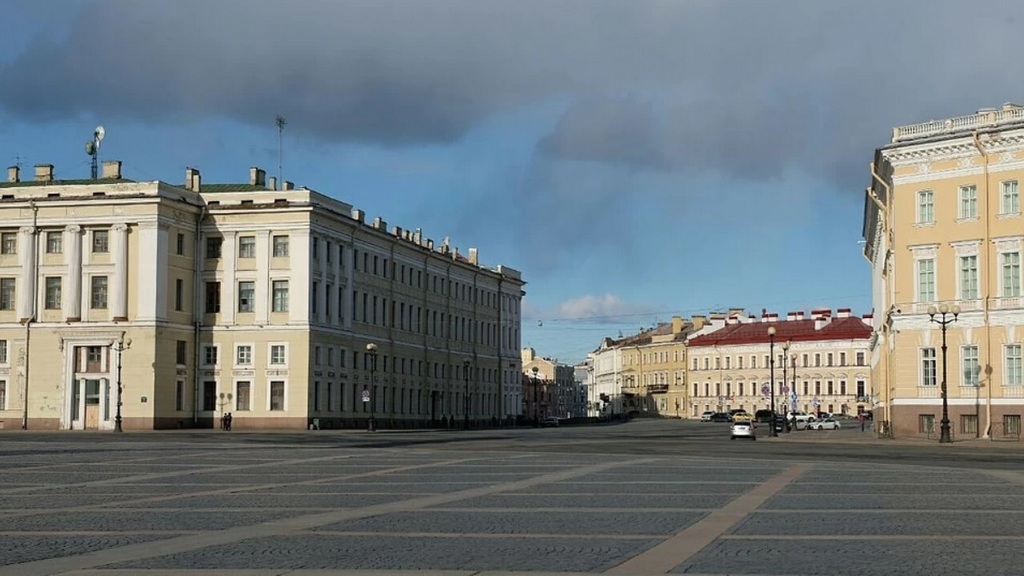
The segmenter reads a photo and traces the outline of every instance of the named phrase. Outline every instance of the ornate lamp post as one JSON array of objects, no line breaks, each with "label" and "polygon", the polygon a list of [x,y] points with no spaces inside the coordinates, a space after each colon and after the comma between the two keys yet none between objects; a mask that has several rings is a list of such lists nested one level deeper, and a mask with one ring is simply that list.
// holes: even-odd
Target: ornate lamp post
[{"label": "ornate lamp post", "polygon": [[771,414],[770,431],[770,436],[774,437],[778,436],[776,429],[775,422],[776,415],[775,396],[774,391],[775,387],[774,376],[774,342],[776,330],[774,326],[768,327],[768,334],[770,342],[770,356],[769,360],[770,368],[770,381],[769,385],[770,389]]},{"label": "ornate lamp post", "polygon": [[465,387],[464,410],[464,429],[468,431],[470,424],[470,419],[469,415],[471,403],[470,400],[469,374],[471,362],[469,359],[465,359],[463,364],[464,370]]},{"label": "ornate lamp post", "polygon": [[[790,397],[792,405],[792,409],[795,413],[796,409],[796,399],[797,381],[796,377],[797,359],[797,353],[791,354],[792,368],[792,385],[790,391]],[[795,418],[794,423],[795,425]]]},{"label": "ornate lamp post", "polygon": [[373,342],[366,344],[366,349],[367,353],[370,357],[370,414],[367,426],[368,432],[376,432],[375,413],[375,402],[376,398],[375,385],[375,373],[377,361],[377,345]]},{"label": "ornate lamp post", "polygon": [[[934,305],[929,307],[928,312],[931,321],[940,326],[942,337],[941,349],[942,353],[942,379],[941,383],[942,417],[940,425],[940,443],[952,443],[948,411],[947,388],[947,343],[946,334],[948,325],[956,321],[961,310],[958,305],[949,306],[943,302],[937,309]],[[938,314],[939,319],[935,318]]]},{"label": "ornate lamp post", "polygon": [[130,338],[125,339],[123,333],[120,338],[112,343],[113,350],[117,353],[116,374],[116,409],[114,427],[114,432],[123,432],[122,425],[122,416],[121,412],[123,387],[122,382],[122,355],[123,351],[130,349],[132,342]]},{"label": "ornate lamp post", "polygon": [[538,367],[534,366],[532,369],[533,399],[533,426],[537,427],[539,422],[538,419],[538,392],[537,375],[539,371]]},{"label": "ornate lamp post", "polygon": [[789,433],[789,420],[788,416],[789,410],[789,404],[787,400],[788,383],[787,368],[788,364],[786,361],[791,344],[788,340],[782,344],[783,355],[782,353],[783,377],[783,387],[780,391],[782,398],[784,422],[784,430]]}]

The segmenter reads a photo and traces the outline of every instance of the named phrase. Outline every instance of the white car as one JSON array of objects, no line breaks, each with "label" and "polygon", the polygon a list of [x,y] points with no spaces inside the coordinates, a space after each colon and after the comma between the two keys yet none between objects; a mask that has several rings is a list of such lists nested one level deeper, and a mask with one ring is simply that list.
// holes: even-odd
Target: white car
[{"label": "white car", "polygon": [[754,423],[751,421],[742,421],[738,422],[734,422],[730,427],[731,437],[732,441],[738,438],[749,438],[752,440],[756,440],[756,436]]},{"label": "white car", "polygon": [[841,428],[839,422],[832,418],[826,418],[821,420],[816,420],[809,423],[808,428],[815,430],[833,430]]},{"label": "white car", "polygon": [[701,423],[702,422],[710,422],[711,418],[714,413],[713,411],[707,411],[703,412],[700,418]]}]

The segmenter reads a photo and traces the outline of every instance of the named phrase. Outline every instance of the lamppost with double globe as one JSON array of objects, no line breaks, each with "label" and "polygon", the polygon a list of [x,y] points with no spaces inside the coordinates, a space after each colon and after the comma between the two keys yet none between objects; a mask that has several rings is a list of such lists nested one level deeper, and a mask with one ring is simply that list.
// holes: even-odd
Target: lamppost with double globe
[{"label": "lamppost with double globe", "polygon": [[123,390],[122,377],[122,353],[130,348],[132,342],[131,338],[124,338],[123,333],[120,338],[112,343],[112,349],[117,352],[116,375],[116,410],[114,424],[114,432],[123,432],[122,423],[122,394]]},{"label": "lamppost with double globe", "polygon": [[775,423],[776,413],[774,388],[775,390],[774,373],[774,342],[776,331],[775,326],[768,327],[768,334],[770,342],[770,353],[769,357],[770,371],[770,395],[771,409],[770,436],[774,437],[778,436]]},{"label": "lamppost with double globe", "polygon": [[367,432],[376,432],[375,413],[375,401],[376,397],[375,388],[375,373],[377,361],[377,344],[372,342],[365,345],[367,353],[370,357],[370,414],[367,426]]},{"label": "lamppost with double globe", "polygon": [[949,306],[944,303],[937,307],[933,305],[928,308],[929,319],[940,326],[942,338],[941,348],[942,354],[942,377],[941,386],[942,416],[940,424],[940,443],[952,443],[950,425],[948,414],[947,385],[947,341],[946,334],[948,325],[956,322],[961,311],[958,305]]},{"label": "lamppost with double globe", "polygon": [[787,370],[788,364],[786,360],[791,344],[788,340],[782,344],[783,355],[782,353],[783,377],[783,388],[779,390],[782,395],[783,404],[783,408],[782,412],[784,417],[783,429],[787,432],[789,432],[789,405],[787,401],[788,381]]},{"label": "lamppost with double globe", "polygon": [[464,429],[468,431],[470,424],[470,419],[469,415],[471,403],[470,400],[470,386],[469,375],[471,363],[470,359],[466,359],[463,364],[464,368],[465,389],[464,408]]},{"label": "lamppost with double globe", "polygon": [[532,371],[533,397],[533,426],[537,427],[539,423],[538,418],[538,390],[537,377],[539,369],[536,365],[530,370]]},{"label": "lamppost with double globe", "polygon": [[[790,402],[792,402],[792,410],[796,412],[796,401],[797,393],[796,395],[797,385],[796,371],[797,365],[797,353],[791,354],[792,370],[792,385],[790,391]],[[794,426],[795,424],[795,416],[794,418]]]}]

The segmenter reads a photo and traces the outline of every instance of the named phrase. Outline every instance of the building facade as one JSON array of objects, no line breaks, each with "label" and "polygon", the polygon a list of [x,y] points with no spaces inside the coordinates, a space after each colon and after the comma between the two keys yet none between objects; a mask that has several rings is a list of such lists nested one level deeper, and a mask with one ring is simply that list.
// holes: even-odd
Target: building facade
[{"label": "building facade", "polygon": [[184,185],[123,180],[119,162],[105,162],[100,180],[56,181],[51,165],[36,166],[35,180],[23,181],[15,167],[0,186],[0,417],[3,426],[39,429],[114,429],[120,414],[124,429],[209,427],[230,411],[235,428],[363,427],[372,415],[380,426],[425,426],[450,418],[490,421],[518,415],[520,407],[520,307],[524,283],[516,269],[481,267],[474,249],[464,256],[444,243],[438,247],[420,233],[388,227],[380,217],[367,223],[363,211],[312,190],[266,182],[263,170],[251,168],[248,183],[203,185],[199,170],[187,169]]},{"label": "building facade", "polygon": [[1020,207],[1020,183],[1024,178],[1024,107],[1008,104],[999,109],[988,109],[966,116],[894,128],[891,141],[875,151],[864,208],[864,255],[872,267],[873,302],[876,312],[871,360],[875,376],[881,384],[880,416],[894,435],[918,435],[938,433],[944,396],[953,437],[995,437],[1019,435],[1024,405],[1021,350],[1024,343],[1021,259],[1024,228]]},{"label": "building facade", "polygon": [[575,367],[560,363],[554,359],[538,356],[533,348],[522,348],[521,359],[524,380],[531,389],[530,397],[523,399],[527,408],[523,413],[531,417],[535,416],[541,419],[550,416],[561,418],[571,418],[579,415],[581,401],[579,393],[582,387],[576,383]]},{"label": "building facade", "polygon": [[688,342],[688,376],[690,401],[686,408],[688,417],[695,418],[705,411],[722,412],[740,408],[752,414],[758,409],[771,409],[773,397],[777,413],[789,412],[858,414],[872,409],[872,389],[868,353],[871,317],[860,318],[852,315],[850,309],[839,309],[834,318],[830,310],[816,310],[806,319],[803,312],[790,312],[783,321],[774,313],[763,312],[759,319],[737,310],[713,317],[706,329],[695,332]]}]

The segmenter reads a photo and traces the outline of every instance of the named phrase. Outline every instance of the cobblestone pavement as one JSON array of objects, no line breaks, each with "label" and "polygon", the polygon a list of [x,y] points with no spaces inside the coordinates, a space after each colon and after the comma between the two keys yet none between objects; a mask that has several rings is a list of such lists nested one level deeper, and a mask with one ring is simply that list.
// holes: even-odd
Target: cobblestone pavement
[{"label": "cobblestone pavement", "polygon": [[799,435],[746,443],[729,442],[721,428],[669,421],[639,421],[617,426],[477,431],[384,431],[374,434],[352,431],[303,434],[127,433],[123,435],[14,432],[0,434],[0,576],[68,575],[73,576],[240,576],[313,575],[491,576],[600,573],[623,575],[661,574],[839,576],[894,574],[913,576],[1020,575],[1024,538],[1024,453],[1020,446],[938,445],[915,442],[881,444],[858,433]]}]

